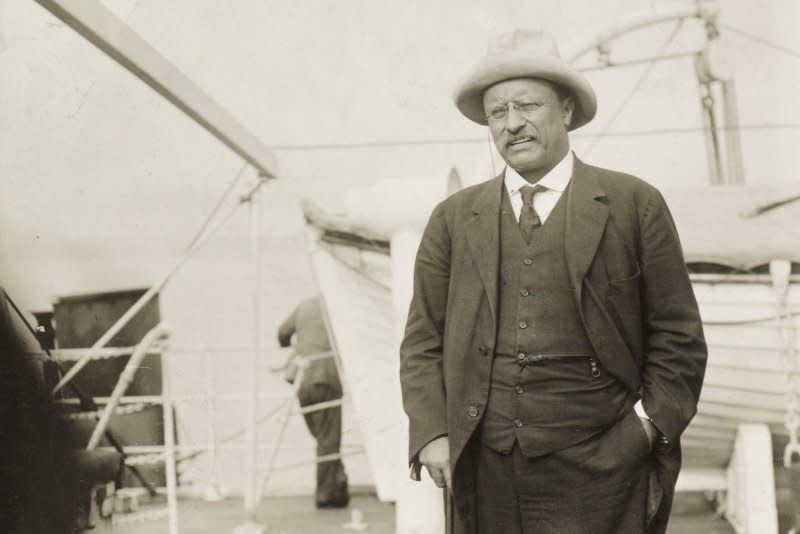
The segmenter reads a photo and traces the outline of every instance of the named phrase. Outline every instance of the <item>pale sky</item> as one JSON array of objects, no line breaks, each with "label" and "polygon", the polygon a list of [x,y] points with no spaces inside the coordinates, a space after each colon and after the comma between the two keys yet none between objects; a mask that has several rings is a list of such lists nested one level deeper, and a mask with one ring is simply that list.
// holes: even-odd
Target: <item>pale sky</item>
[{"label": "pale sky", "polygon": [[[286,295],[312,291],[301,243],[303,225],[297,203],[301,197],[332,204],[347,190],[386,177],[440,174],[455,165],[473,181],[487,177],[485,130],[460,116],[450,99],[455,83],[485,50],[489,36],[518,27],[548,29],[564,45],[637,9],[664,3],[656,0],[582,0],[298,1],[278,0],[112,0],[104,3],[270,146],[276,146],[280,178],[266,188],[265,244],[272,256],[268,290],[277,288]],[[26,307],[43,307],[58,295],[151,284],[181,251],[241,165],[236,155],[32,0],[0,0],[0,248],[0,275]],[[599,117],[573,135],[573,149],[588,162],[632,172],[661,187],[705,184],[707,171],[702,134],[696,132],[607,138],[593,146],[593,133],[700,127],[699,103],[691,59],[656,64],[632,100],[610,126],[606,126],[647,66],[590,73],[599,101]],[[725,47],[736,74],[740,120],[745,125],[799,124],[800,59],[723,31]],[[721,0],[722,22],[800,52],[800,4],[794,0]],[[752,129],[742,132],[746,176],[749,183],[798,180],[800,129]],[[244,271],[248,227],[245,209],[208,248],[206,257],[227,258]],[[674,27],[667,24],[621,41],[614,50],[619,59],[652,55],[661,47]],[[479,142],[336,150],[287,150],[288,145],[460,139]],[[699,24],[687,21],[666,50],[682,51],[699,42]],[[223,283],[241,284],[239,276],[221,271]]]}]

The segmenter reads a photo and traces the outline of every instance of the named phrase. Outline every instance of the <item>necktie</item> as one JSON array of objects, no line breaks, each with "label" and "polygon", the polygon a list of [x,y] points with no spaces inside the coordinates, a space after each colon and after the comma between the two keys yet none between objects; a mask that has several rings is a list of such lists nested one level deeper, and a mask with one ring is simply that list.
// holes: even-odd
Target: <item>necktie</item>
[{"label": "necktie", "polygon": [[521,231],[526,242],[530,243],[531,238],[535,229],[541,226],[541,220],[534,208],[533,202],[534,196],[538,193],[547,189],[546,187],[537,184],[533,185],[523,186],[520,191],[523,200],[523,204],[520,216],[519,223]]}]

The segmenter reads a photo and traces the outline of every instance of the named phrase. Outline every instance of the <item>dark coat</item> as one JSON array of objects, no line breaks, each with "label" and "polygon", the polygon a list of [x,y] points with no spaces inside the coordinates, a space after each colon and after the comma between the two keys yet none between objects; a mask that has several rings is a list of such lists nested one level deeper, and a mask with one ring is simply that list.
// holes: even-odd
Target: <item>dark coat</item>
[{"label": "dark coat", "polygon": [[[661,506],[657,513],[665,528],[680,462],[679,437],[696,412],[707,355],[698,308],[689,279],[675,226],[661,193],[636,177],[583,164],[575,157],[573,176],[566,191],[567,214],[564,246],[569,276],[583,325],[602,365],[633,392],[641,392],[645,410],[672,445],[655,458],[659,487],[651,488],[652,504]],[[401,379],[404,407],[410,421],[410,461],[415,465],[420,449],[437,436],[448,435],[456,508],[465,515],[474,508],[473,482],[464,451],[482,416],[489,392],[492,351],[496,341],[499,257],[499,219],[503,174],[496,178],[458,192],[435,207],[424,232],[415,262],[414,291],[401,350]]]}]

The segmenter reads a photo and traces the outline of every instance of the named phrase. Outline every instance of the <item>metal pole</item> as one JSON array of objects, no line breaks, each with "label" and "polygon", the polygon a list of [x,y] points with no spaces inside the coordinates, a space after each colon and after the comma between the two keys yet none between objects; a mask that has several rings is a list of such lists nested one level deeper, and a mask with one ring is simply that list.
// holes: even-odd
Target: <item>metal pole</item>
[{"label": "metal pole", "polygon": [[177,476],[176,469],[174,408],[172,401],[170,386],[169,358],[165,358],[163,363],[162,378],[162,392],[163,400],[162,404],[164,427],[164,443],[165,447],[164,456],[166,476],[168,520],[169,534],[179,534],[177,494]]},{"label": "metal pole", "polygon": [[719,145],[717,136],[714,106],[713,90],[711,84],[700,81],[699,83],[701,110],[701,114],[704,126],[704,138],[705,142],[710,183],[714,185],[720,185],[723,181]]},{"label": "metal pole", "polygon": [[206,348],[205,354],[206,388],[206,409],[209,431],[209,436],[211,444],[210,457],[209,478],[205,492],[204,499],[207,501],[220,501],[223,497],[218,482],[217,451],[218,443],[216,428],[216,393],[213,356],[212,355],[210,349]]},{"label": "metal pole", "polygon": [[736,102],[736,97],[735,82],[733,78],[720,81],[722,92],[725,135],[725,144],[727,160],[727,173],[728,183],[733,184],[744,184],[744,174],[741,141],[739,127],[738,112]]},{"label": "metal pole", "polygon": [[262,286],[260,234],[261,216],[259,201],[261,197],[259,189],[255,189],[250,198],[251,224],[251,247],[253,262],[253,343],[250,366],[250,392],[251,396],[248,412],[248,423],[247,442],[249,446],[247,458],[248,475],[247,486],[247,499],[246,508],[248,519],[251,523],[256,523],[256,517],[258,490],[258,461],[257,457],[258,445],[257,405],[258,401],[258,371],[259,349],[261,345],[261,294]]},{"label": "metal pole", "polygon": [[265,529],[263,525],[257,522],[257,512],[259,491],[258,446],[258,421],[257,410],[259,397],[258,392],[258,366],[261,343],[261,294],[262,290],[261,233],[261,219],[260,190],[268,176],[260,175],[259,180],[246,195],[242,197],[241,202],[250,202],[250,222],[251,252],[253,260],[253,342],[249,369],[250,379],[250,397],[247,410],[245,447],[247,452],[245,487],[244,486],[246,522],[233,530],[234,534],[262,534]]}]

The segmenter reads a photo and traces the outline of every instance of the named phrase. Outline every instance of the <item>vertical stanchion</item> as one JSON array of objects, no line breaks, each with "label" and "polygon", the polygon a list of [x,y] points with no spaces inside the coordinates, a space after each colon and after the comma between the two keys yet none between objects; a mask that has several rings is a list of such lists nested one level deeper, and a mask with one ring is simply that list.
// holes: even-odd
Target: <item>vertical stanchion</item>
[{"label": "vertical stanchion", "polygon": [[253,303],[253,318],[252,347],[249,377],[250,402],[248,404],[246,429],[246,446],[247,450],[245,500],[246,523],[234,529],[234,534],[260,534],[264,532],[264,526],[257,522],[258,492],[259,479],[258,456],[258,422],[257,418],[259,354],[261,343],[261,293],[262,289],[261,236],[261,223],[260,190],[266,178],[259,175],[259,183],[241,200],[249,202],[250,212],[250,226],[251,248],[253,263],[253,285],[252,289]]},{"label": "vertical stanchion", "polygon": [[[162,373],[162,402],[164,426],[164,435],[165,453],[164,458],[166,475],[168,516],[169,534],[179,534],[178,521],[177,486],[175,444],[173,406],[170,387],[169,356],[164,361]],[[163,352],[167,355],[168,351]]]},{"label": "vertical stanchion", "polygon": [[209,470],[209,478],[206,489],[204,493],[204,500],[211,502],[218,501],[224,497],[218,483],[217,448],[216,415],[216,391],[214,373],[214,363],[212,354],[208,347],[204,347],[205,359],[206,387],[206,409],[210,442],[211,444]]}]

